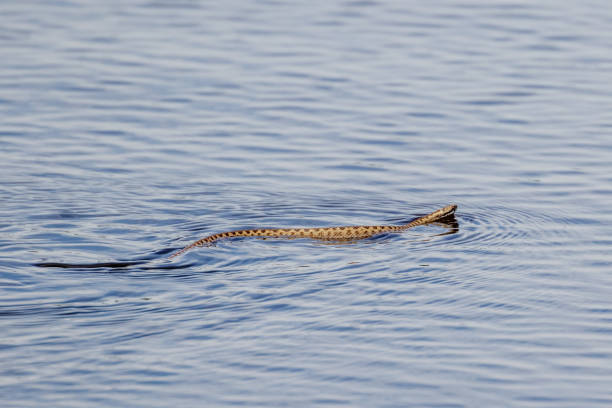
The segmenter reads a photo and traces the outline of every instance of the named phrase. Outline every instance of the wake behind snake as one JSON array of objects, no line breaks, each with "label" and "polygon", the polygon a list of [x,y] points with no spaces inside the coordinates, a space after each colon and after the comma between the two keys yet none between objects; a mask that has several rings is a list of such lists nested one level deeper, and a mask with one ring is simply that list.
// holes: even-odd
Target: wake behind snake
[{"label": "wake behind snake", "polygon": [[315,228],[277,228],[255,229],[247,229],[224,232],[211,235],[194,242],[169,256],[169,259],[178,256],[195,247],[213,245],[216,241],[227,238],[240,237],[265,237],[288,238],[308,238],[321,240],[338,241],[355,240],[367,238],[381,233],[398,232],[414,227],[435,222],[451,215],[455,212],[457,205],[452,204],[444,207],[424,216],[418,218],[406,224],[397,226],[389,225],[357,226],[346,226]]}]

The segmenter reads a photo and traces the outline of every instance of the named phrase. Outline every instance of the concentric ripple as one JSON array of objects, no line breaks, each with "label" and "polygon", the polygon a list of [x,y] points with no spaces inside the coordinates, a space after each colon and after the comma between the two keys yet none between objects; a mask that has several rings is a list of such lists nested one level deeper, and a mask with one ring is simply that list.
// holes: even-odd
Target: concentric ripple
[{"label": "concentric ripple", "polygon": [[561,227],[565,222],[546,214],[514,208],[498,206],[490,207],[472,207],[462,208],[457,217],[460,221],[460,227],[457,233],[453,235],[451,239],[455,245],[461,245],[476,244],[488,247],[494,247],[508,245],[520,240],[533,239],[550,239],[567,235],[568,231]]}]

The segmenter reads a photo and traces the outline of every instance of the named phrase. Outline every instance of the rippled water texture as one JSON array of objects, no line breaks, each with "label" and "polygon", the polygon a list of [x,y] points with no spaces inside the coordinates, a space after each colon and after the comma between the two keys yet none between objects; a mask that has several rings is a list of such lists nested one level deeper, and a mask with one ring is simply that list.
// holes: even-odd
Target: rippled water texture
[{"label": "rippled water texture", "polygon": [[[180,407],[227,406],[264,407],[334,406],[391,407],[612,407],[612,215],[612,8],[608,2],[420,2],[74,1],[0,2],[0,403],[1,407]],[[450,203],[459,204],[455,220],[354,242],[234,238],[167,260],[168,254],[206,235],[241,228],[400,224]]]}]

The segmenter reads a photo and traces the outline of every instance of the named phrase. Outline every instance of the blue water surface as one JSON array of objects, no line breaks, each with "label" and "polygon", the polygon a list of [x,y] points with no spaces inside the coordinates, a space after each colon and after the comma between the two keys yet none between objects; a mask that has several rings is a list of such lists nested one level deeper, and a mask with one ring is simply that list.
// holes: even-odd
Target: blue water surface
[{"label": "blue water surface", "polygon": [[[318,1],[2,1],[0,12],[0,407],[170,407],[236,406],[253,407],[611,407],[612,400],[612,8],[607,1],[571,2],[490,1],[486,2]],[[454,224],[434,224],[354,242],[239,238],[196,249],[168,261],[167,255],[208,234],[242,228],[400,224],[451,203],[459,204]]]}]

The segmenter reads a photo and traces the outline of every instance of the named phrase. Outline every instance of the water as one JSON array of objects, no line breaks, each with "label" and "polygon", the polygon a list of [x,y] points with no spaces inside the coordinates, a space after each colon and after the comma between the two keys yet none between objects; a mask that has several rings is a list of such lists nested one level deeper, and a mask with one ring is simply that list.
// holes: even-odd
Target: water
[{"label": "water", "polygon": [[[2,407],[332,406],[395,407],[607,407],[612,405],[612,285],[610,239],[612,192],[612,9],[607,2],[314,2],[200,2],[188,1],[111,1],[3,2],[0,7],[0,397]],[[292,240],[233,239],[167,261],[168,253],[209,234],[237,228],[401,223],[450,203],[457,203],[456,228],[436,224],[348,244]],[[42,263],[73,264],[65,268],[36,266]]]}]

